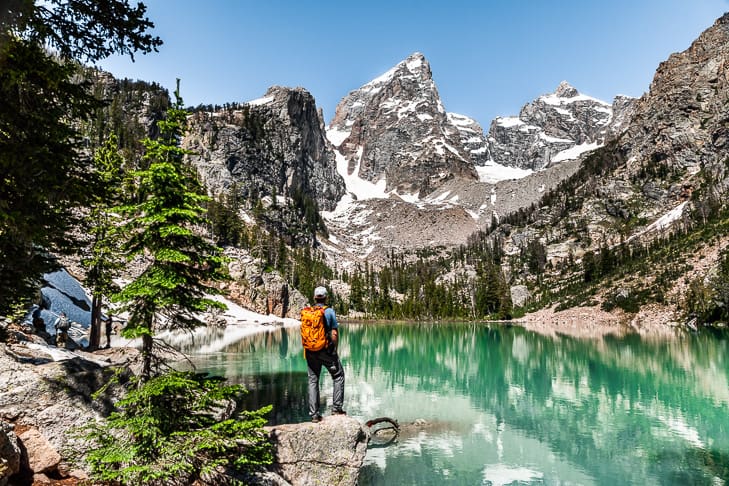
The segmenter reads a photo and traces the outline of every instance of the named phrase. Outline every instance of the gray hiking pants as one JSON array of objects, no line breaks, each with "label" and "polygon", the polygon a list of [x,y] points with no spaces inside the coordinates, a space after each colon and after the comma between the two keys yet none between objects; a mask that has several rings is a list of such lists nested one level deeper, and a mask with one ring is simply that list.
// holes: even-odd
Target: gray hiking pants
[{"label": "gray hiking pants", "polygon": [[329,351],[326,348],[316,352],[306,351],[306,359],[308,367],[308,392],[309,414],[313,417],[320,414],[320,393],[319,380],[322,366],[326,367],[332,378],[333,382],[333,399],[332,412],[342,411],[343,407],[345,376],[343,368],[336,351]]}]

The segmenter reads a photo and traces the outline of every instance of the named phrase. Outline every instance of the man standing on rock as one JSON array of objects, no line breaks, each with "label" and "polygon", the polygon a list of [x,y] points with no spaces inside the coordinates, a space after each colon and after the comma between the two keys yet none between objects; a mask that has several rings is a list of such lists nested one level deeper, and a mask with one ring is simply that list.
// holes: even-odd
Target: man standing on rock
[{"label": "man standing on rock", "polygon": [[323,287],[317,287],[314,291],[314,305],[306,307],[301,311],[301,333],[303,346],[308,368],[308,394],[309,412],[312,422],[318,423],[322,420],[320,412],[320,395],[319,380],[322,366],[326,367],[333,379],[333,398],[332,415],[346,415],[343,406],[345,377],[343,368],[337,353],[338,341],[338,324],[334,310],[326,306],[328,291]]}]

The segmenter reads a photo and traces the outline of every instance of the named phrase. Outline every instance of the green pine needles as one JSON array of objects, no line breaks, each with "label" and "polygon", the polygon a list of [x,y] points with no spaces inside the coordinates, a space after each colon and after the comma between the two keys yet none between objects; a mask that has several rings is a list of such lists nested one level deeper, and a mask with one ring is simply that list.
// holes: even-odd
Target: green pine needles
[{"label": "green pine needles", "polygon": [[183,157],[187,152],[179,146],[184,130],[187,112],[183,110],[178,86],[175,106],[167,112],[167,118],[159,122],[160,138],[143,140],[146,151],[144,158],[148,168],[132,172],[135,180],[134,203],[117,208],[128,220],[123,229],[128,236],[124,246],[127,259],[142,258],[147,262],[145,271],[113,297],[114,301],[123,303],[123,309],[131,313],[123,335],[128,338],[142,338],[142,350],[143,366],[141,374],[143,381],[151,377],[155,356],[153,352],[153,335],[160,328],[190,330],[203,324],[198,315],[212,308],[224,309],[225,305],[208,297],[219,292],[211,283],[227,278],[227,270],[221,250],[197,231],[206,225],[204,204],[209,198],[205,195],[193,169],[184,163]]},{"label": "green pine needles", "polygon": [[87,437],[96,447],[86,456],[95,479],[133,485],[191,484],[198,480],[216,484],[235,482],[234,477],[254,471],[258,467],[273,462],[272,448],[262,427],[266,422],[265,415],[271,411],[271,405],[255,411],[240,411],[241,398],[247,391],[240,385],[225,385],[223,379],[190,372],[175,371],[152,378],[139,387],[131,387],[127,397],[117,403],[118,410],[112,413],[104,423],[89,426]]}]

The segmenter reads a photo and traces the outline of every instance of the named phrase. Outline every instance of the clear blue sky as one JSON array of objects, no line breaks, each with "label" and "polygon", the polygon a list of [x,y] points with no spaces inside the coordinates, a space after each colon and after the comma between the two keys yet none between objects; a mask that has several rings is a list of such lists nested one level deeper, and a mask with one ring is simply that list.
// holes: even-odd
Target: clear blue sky
[{"label": "clear blue sky", "polygon": [[185,105],[247,101],[262,96],[270,85],[301,86],[312,92],[328,123],[340,98],[391,68],[416,50],[428,58],[446,110],[474,117],[487,129],[494,116],[516,115],[523,104],[553,90],[565,79],[582,92],[609,102],[618,94],[638,96],[647,91],[657,66],[673,52],[680,52],[729,8],[729,0],[420,0],[320,1],[288,0],[146,0],[149,18],[157,25],[153,32],[165,41],[158,54],[138,55],[134,64],[127,58],[111,58],[100,64],[118,77],[156,81],[172,91],[179,76]]}]

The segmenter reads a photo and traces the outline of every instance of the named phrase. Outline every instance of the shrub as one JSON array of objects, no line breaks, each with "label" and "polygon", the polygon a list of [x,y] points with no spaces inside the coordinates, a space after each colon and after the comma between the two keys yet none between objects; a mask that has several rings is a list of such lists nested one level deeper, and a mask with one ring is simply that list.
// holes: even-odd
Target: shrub
[{"label": "shrub", "polygon": [[[245,390],[241,385],[226,385],[222,378],[187,372],[173,371],[153,378],[131,389],[126,397],[117,404],[118,410],[112,413],[105,423],[90,425],[84,435],[96,446],[87,456],[94,479],[129,484],[159,485],[168,484],[191,484],[198,479],[211,480],[222,469],[231,468],[237,472],[245,473],[272,462],[272,449],[262,428],[266,421],[264,415],[271,411],[270,406],[254,411],[240,411],[239,407]],[[233,414],[223,413],[232,404]]]}]

